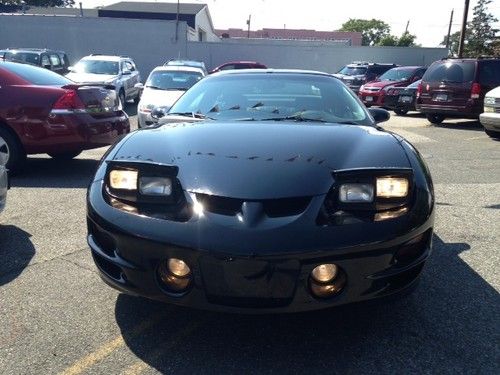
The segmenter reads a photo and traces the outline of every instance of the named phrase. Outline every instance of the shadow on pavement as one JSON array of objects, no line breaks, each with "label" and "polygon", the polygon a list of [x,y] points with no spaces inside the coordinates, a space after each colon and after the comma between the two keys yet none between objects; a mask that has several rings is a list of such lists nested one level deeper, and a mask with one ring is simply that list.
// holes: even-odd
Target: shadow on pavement
[{"label": "shadow on pavement", "polygon": [[1,286],[10,282],[19,276],[28,265],[35,254],[35,248],[30,239],[31,235],[30,234],[15,226],[11,225],[0,225],[0,286]]},{"label": "shadow on pavement", "polygon": [[20,174],[13,176],[11,181],[12,187],[31,187],[54,188],[87,188],[97,168],[98,160],[90,159],[56,160],[50,158],[34,157],[28,157],[26,166]]},{"label": "shadow on pavement", "polygon": [[469,120],[465,121],[461,120],[461,121],[453,119],[446,119],[443,123],[439,124],[433,124],[435,125],[430,124],[431,126],[436,127],[451,129],[460,130],[468,130],[479,131],[484,132],[484,128],[478,120]]},{"label": "shadow on pavement", "polygon": [[[498,373],[499,343],[499,320],[500,302],[499,293],[458,256],[471,247],[464,243],[445,243],[436,235],[434,241],[434,252],[424,271],[420,285],[413,294],[397,301],[358,304],[325,311],[286,315],[270,315],[262,316],[221,314],[176,307],[121,294],[116,301],[115,316],[126,344],[139,359],[163,373],[196,373],[208,371],[214,373],[312,373],[316,372],[341,373]],[[153,316],[161,316],[148,330],[138,335],[137,325],[151,320]]]},{"label": "shadow on pavement", "polygon": [[124,109],[128,116],[136,116],[137,114],[137,104],[136,104],[132,102],[127,102],[125,109]]}]

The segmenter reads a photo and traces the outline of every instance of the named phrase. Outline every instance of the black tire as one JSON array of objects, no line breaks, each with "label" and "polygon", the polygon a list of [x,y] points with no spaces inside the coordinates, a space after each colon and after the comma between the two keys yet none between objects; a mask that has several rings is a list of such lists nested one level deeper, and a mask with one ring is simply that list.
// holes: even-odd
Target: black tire
[{"label": "black tire", "polygon": [[7,161],[6,163],[6,167],[10,172],[14,174],[19,171],[23,168],[26,162],[26,153],[23,147],[15,136],[0,123],[0,152],[5,153]]},{"label": "black tire", "polygon": [[48,153],[48,155],[57,160],[70,160],[81,154],[82,150],[78,150],[76,151],[65,152],[57,153]]},{"label": "black tire", "polygon": [[125,93],[122,88],[119,92],[119,99],[123,109],[125,109],[126,105],[126,98]]},{"label": "black tire", "polygon": [[500,133],[499,131],[495,131],[487,130],[485,128],[485,133],[490,137],[496,139],[500,139]]},{"label": "black tire", "polygon": [[445,116],[438,114],[427,114],[426,117],[429,122],[433,124],[440,124],[444,121],[445,117]]},{"label": "black tire", "polygon": [[408,110],[407,109],[403,109],[398,108],[394,109],[394,111],[397,115],[402,116],[406,115],[408,112]]}]

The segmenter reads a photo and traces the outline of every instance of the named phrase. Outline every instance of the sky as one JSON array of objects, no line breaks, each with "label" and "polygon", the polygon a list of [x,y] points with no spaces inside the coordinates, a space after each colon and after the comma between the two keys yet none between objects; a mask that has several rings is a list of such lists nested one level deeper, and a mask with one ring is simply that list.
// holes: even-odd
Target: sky
[{"label": "sky", "polygon": [[[392,34],[400,36],[404,31],[408,21],[410,21],[408,31],[417,36],[416,43],[426,47],[437,47],[447,33],[451,10],[454,9],[454,18],[452,26],[452,33],[460,30],[465,0],[374,0],[304,0],[180,0],[181,3],[204,3],[208,5],[215,29],[239,28],[247,30],[246,21],[251,14],[251,30],[267,28],[312,29],[320,31],[330,31],[339,29],[343,23],[350,18],[379,19],[390,25]],[[74,0],[76,4],[81,1],[84,8],[88,8],[116,3],[120,0]],[[500,21],[500,0],[494,0],[487,9]],[[478,0],[470,0],[469,21],[472,17],[473,9]],[[495,27],[500,29],[500,22],[496,22]]]}]

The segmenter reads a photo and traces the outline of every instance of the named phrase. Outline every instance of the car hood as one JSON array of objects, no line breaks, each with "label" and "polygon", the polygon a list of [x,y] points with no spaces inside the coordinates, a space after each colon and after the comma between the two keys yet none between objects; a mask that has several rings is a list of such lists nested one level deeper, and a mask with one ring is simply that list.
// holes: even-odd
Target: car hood
[{"label": "car hood", "polygon": [[388,86],[392,86],[397,87],[405,86],[409,83],[406,80],[402,81],[391,81],[385,80],[383,81],[372,81],[365,84],[365,87],[370,87],[383,88]]},{"label": "car hood", "polygon": [[333,182],[332,171],[348,169],[371,168],[409,168],[410,164],[400,144],[391,134],[369,126],[339,125],[256,122],[203,122],[177,123],[136,131],[115,154],[114,160],[155,162],[178,166],[178,178],[184,189],[188,191],[244,199],[266,199],[320,195],[328,192]]},{"label": "car hood", "polygon": [[486,96],[491,97],[499,98],[500,96],[500,86],[493,89],[486,93]]},{"label": "car hood", "polygon": [[65,76],[69,79],[75,82],[82,83],[103,83],[116,78],[118,76],[114,75],[97,74],[83,73],[76,73],[70,72]]},{"label": "car hood", "polygon": [[149,105],[151,104],[155,106],[166,106],[171,107],[176,100],[186,92],[183,90],[160,90],[148,88],[144,88],[141,98],[141,105]]}]

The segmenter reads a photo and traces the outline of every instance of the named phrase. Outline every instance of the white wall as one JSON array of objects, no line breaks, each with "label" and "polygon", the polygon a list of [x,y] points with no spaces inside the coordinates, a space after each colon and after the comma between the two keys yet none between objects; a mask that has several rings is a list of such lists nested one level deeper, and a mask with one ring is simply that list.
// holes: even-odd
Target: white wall
[{"label": "white wall", "polygon": [[[195,23],[197,27],[202,29],[206,34],[206,41],[209,42],[220,41],[219,37],[214,33],[213,27],[208,10],[208,7],[205,6],[196,16]],[[196,35],[198,35],[198,30],[196,30]]]}]

